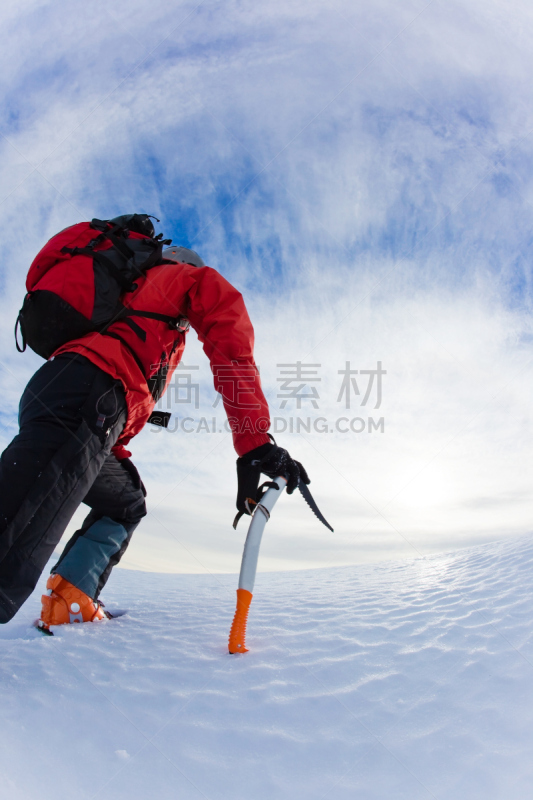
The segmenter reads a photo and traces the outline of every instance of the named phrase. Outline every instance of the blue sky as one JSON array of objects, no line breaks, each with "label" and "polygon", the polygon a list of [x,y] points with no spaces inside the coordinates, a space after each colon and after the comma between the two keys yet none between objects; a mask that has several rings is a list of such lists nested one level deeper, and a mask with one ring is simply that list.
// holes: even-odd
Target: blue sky
[{"label": "blue sky", "polygon": [[[5,2],[0,13],[4,43],[0,81],[4,97],[0,144],[2,239],[0,356],[4,399],[1,433],[5,444],[16,428],[16,405],[22,386],[41,361],[14,353],[11,330],[23,296],[26,267],[47,238],[74,221],[140,210],[156,214],[166,235],[193,248],[244,292],[256,328],[257,356],[273,415],[280,415],[278,363],[298,360],[321,363],[321,412],[332,421],[339,416],[338,373],[348,359],[358,369],[374,368],[379,359],[387,370],[383,407],[385,434],[369,437],[280,435],[280,441],[310,466],[317,496],[336,523],[336,536],[326,541],[303,507],[286,501],[265,553],[267,567],[306,566],[411,555],[531,529],[531,309],[533,116],[531,98],[532,11],[526,2],[345,2],[156,2],[94,1],[90,14],[81,2]],[[132,549],[131,565],[159,568],[163,561],[175,570],[232,569],[242,543],[226,531],[234,502],[233,451],[220,436],[155,434],[146,430],[132,448],[154,499],[153,513]],[[193,336],[184,362],[198,365],[204,403],[195,416],[212,410],[209,370]]]}]

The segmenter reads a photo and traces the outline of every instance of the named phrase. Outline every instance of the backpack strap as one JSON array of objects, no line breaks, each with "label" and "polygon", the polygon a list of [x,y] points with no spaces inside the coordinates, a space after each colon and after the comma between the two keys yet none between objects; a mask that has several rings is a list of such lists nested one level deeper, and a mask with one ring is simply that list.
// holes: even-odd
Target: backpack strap
[{"label": "backpack strap", "polygon": [[125,339],[118,334],[113,332],[105,331],[100,332],[104,335],[117,340],[127,349],[134,359],[143,376],[145,374],[145,370],[144,366],[132,347],[128,343]]},{"label": "backpack strap", "polygon": [[136,316],[143,318],[152,319],[158,321],[166,322],[170,328],[175,330],[181,333],[185,333],[189,329],[190,325],[189,320],[182,316],[178,317],[173,317],[155,312],[125,309],[120,316],[144,343],[146,340],[146,332],[131,318]]},{"label": "backpack strap", "polygon": [[[90,223],[90,227],[96,230],[98,230],[102,233],[106,232],[109,228],[110,223],[108,221],[99,219],[97,218],[93,218]],[[115,227],[117,228],[120,226],[116,225]]]},{"label": "backpack strap", "polygon": [[114,224],[108,221],[94,218],[90,223],[90,227],[100,232],[100,238],[108,238],[109,234],[125,239],[129,237],[130,230],[118,224]]},{"label": "backpack strap", "polygon": [[[131,258],[134,254],[131,248],[127,245],[125,240],[129,237],[130,232],[128,228],[123,227],[117,224],[95,218],[91,221],[90,226],[96,230],[100,231],[100,235],[99,239],[107,239],[112,242],[113,246],[127,259]],[[146,237],[145,242],[151,242],[154,246],[154,250],[157,255],[157,259],[161,259],[163,244],[166,244],[168,240],[162,240],[162,233],[156,237],[151,239]],[[145,262],[142,266],[143,271],[153,265]],[[151,255],[148,260],[152,261],[155,256]],[[90,244],[94,247],[94,242]]]},{"label": "backpack strap", "polygon": [[[17,317],[14,330],[16,347],[17,351],[21,353],[26,350],[27,344],[25,336],[24,329],[22,322],[22,308]],[[22,342],[19,345],[18,334],[19,328]]]},{"label": "backpack strap", "polygon": [[132,249],[126,244],[125,239],[119,236],[115,235],[115,230],[113,229],[109,231],[102,234],[104,238],[112,242],[113,246],[127,259],[131,258],[134,254]]},{"label": "backpack strap", "polygon": [[135,316],[142,317],[159,321],[167,322],[170,328],[180,330],[179,323],[183,321],[189,322],[181,315],[177,317],[163,314],[156,312],[128,309],[126,307],[124,316],[128,317]]},{"label": "backpack strap", "polygon": [[[62,253],[68,253],[73,256],[82,255],[89,257],[96,261],[110,273],[124,292],[130,291],[132,283],[105,254],[105,251],[96,251],[93,249],[97,243],[105,238],[109,238],[114,246],[126,260],[133,258],[135,253],[122,241],[117,237],[104,234],[92,242],[89,246],[82,248],[73,248],[63,247]],[[162,244],[159,242],[153,251],[141,265],[132,265],[135,271],[139,277],[143,275],[145,271],[159,264],[162,260]]]},{"label": "backpack strap", "polygon": [[[153,252],[139,265],[132,264],[133,268],[137,273],[139,277],[150,268],[160,265],[162,258],[163,243],[156,242],[148,239],[144,242],[153,244]],[[114,248],[128,261],[135,257],[135,250],[129,247],[123,239],[114,235],[113,232],[103,233],[103,237],[111,242]],[[97,252],[90,252],[93,258],[104,256],[105,259],[105,251],[99,251]]]},{"label": "backpack strap", "polygon": [[111,321],[104,326],[99,332],[107,334],[108,328],[116,322],[123,321],[128,325],[141,341],[146,342],[146,331],[136,323],[132,317],[138,317],[150,319],[167,323],[170,329],[174,329],[181,333],[185,333],[189,328],[190,323],[185,317],[181,315],[177,317],[163,314],[156,312],[130,309],[120,304]]},{"label": "backpack strap", "polygon": [[[140,359],[134,350],[122,336],[113,332],[106,331],[103,335],[105,335],[118,341],[123,345],[132,356],[145,379],[153,398],[157,401],[162,394],[159,390],[160,386],[158,386],[157,375],[146,378],[145,369]],[[169,360],[176,347],[176,343],[169,355]],[[169,413],[167,420],[167,424],[162,426],[165,427],[168,425]],[[169,368],[167,363],[165,368]],[[161,414],[166,412],[157,412]],[[163,379],[163,387],[165,381]]]}]

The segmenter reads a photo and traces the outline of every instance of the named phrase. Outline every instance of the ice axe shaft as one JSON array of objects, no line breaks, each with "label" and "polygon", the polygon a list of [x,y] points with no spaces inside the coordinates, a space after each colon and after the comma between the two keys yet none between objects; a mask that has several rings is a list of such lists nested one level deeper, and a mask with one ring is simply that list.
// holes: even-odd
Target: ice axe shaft
[{"label": "ice axe shaft", "polygon": [[278,488],[269,488],[255,509],[248,531],[244,547],[238,586],[236,610],[230,632],[228,647],[231,654],[248,652],[245,646],[246,627],[249,609],[253,594],[259,553],[263,532],[271,511],[281,494],[287,483],[286,479],[282,477],[277,477],[274,482]]}]

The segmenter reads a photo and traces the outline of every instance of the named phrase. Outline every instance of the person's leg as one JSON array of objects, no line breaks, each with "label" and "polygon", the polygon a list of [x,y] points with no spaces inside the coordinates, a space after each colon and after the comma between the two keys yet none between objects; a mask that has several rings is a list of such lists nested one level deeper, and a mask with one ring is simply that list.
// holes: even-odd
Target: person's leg
[{"label": "person's leg", "polygon": [[113,568],[120,560],[126,549],[133,533],[142,518],[146,515],[145,494],[144,488],[136,469],[129,459],[120,462],[111,454],[107,459],[83,502],[92,509],[80,529],[73,534],[52,572],[58,574],[93,599],[97,599]]},{"label": "person's leg", "polygon": [[7,622],[28,598],[70,519],[92,485],[124,426],[127,414],[124,392],[120,383],[82,357],[65,355],[46,363],[31,379],[21,398],[19,418],[20,432],[0,457],[0,622]]}]

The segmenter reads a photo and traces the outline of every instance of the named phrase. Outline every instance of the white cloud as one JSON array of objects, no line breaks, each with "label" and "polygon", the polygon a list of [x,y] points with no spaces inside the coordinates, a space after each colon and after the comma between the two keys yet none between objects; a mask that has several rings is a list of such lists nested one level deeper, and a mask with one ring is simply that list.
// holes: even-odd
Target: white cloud
[{"label": "white cloud", "polygon": [[[323,531],[297,497],[275,510],[291,523],[266,543],[264,564],[272,567],[334,563],[413,552],[406,539],[422,551],[528,530],[531,354],[531,156],[531,9],[524,3],[327,3],[199,4],[127,2],[97,3],[86,20],[71,3],[4,5],[5,34],[0,81],[7,99],[0,164],[3,257],[0,336],[5,443],[12,434],[17,396],[39,359],[12,353],[11,334],[28,263],[49,235],[79,219],[140,209],[160,214],[166,231],[182,229],[203,256],[245,291],[257,332],[257,359],[276,414],[276,362],[317,359],[322,365],[324,417],[337,418],[338,371],[348,359],[361,369],[382,361],[388,373],[384,387],[385,434],[279,436],[309,467],[318,501],[337,528],[334,537]],[[148,517],[131,550],[131,564],[178,569],[229,569],[238,549],[229,535],[235,492],[232,449],[216,435],[155,434],[147,429],[133,447],[163,521]],[[201,364],[198,348],[190,343],[184,362]],[[174,553],[167,528],[180,537]],[[212,396],[197,414],[211,412]]]}]

